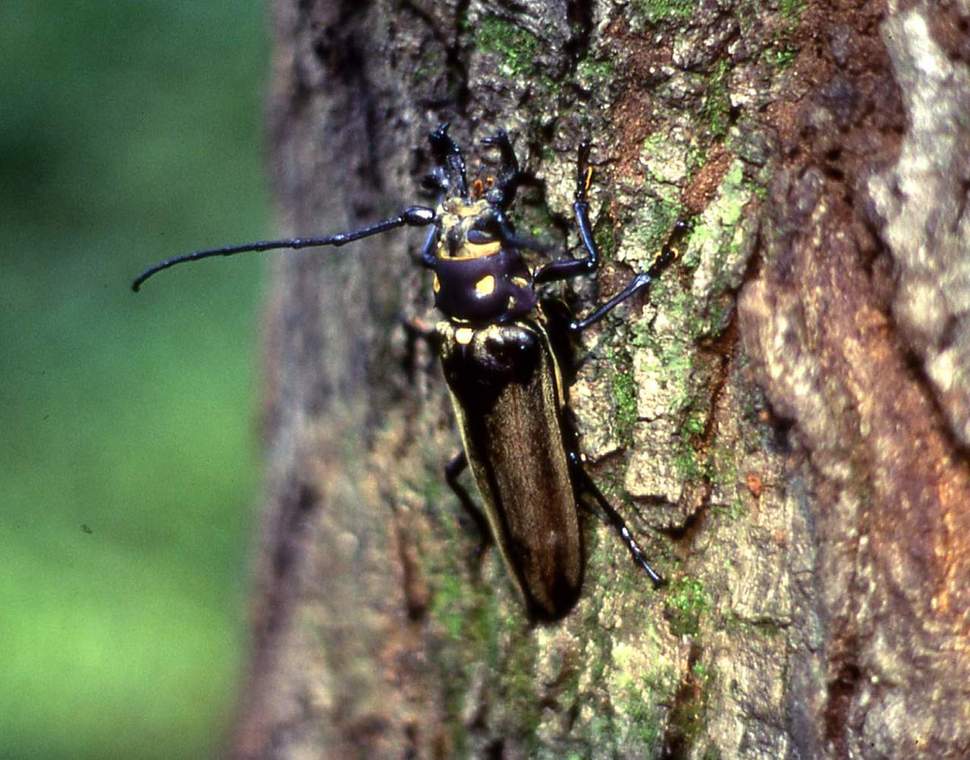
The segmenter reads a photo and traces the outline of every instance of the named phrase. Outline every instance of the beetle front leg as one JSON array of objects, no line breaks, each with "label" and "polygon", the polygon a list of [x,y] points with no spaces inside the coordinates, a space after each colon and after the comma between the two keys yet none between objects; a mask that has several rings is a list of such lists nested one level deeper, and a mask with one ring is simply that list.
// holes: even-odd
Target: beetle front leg
[{"label": "beetle front leg", "polygon": [[443,171],[435,174],[441,188],[447,192],[465,197],[468,193],[468,188],[465,162],[460,148],[448,134],[449,123],[443,123],[429,135],[433,156]]},{"label": "beetle front leg", "polygon": [[487,192],[486,197],[492,202],[504,209],[508,207],[514,199],[521,177],[518,161],[506,130],[499,130],[496,134],[486,138],[482,141],[483,145],[496,148],[500,151],[501,165],[493,187]]},{"label": "beetle front leg", "polygon": [[563,280],[595,272],[599,265],[599,251],[594,238],[589,216],[588,192],[592,178],[592,169],[588,163],[590,144],[584,141],[580,145],[577,166],[577,184],[573,208],[580,239],[586,251],[586,256],[578,259],[570,258],[559,259],[544,265],[535,272],[534,283],[539,284]]},{"label": "beetle front leg", "polygon": [[445,466],[445,479],[449,486],[458,498],[464,509],[476,525],[479,533],[480,540],[476,555],[479,560],[483,557],[485,552],[491,544],[492,538],[488,523],[482,511],[474,502],[466,489],[458,481],[459,476],[467,467],[468,462],[465,452],[461,451]]}]

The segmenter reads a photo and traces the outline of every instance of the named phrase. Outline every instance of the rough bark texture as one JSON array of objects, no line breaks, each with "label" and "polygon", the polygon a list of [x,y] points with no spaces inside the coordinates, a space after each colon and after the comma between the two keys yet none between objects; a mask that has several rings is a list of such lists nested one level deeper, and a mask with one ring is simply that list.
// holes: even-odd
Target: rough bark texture
[{"label": "rough bark texture", "polygon": [[403,231],[341,249],[279,258],[268,323],[266,432],[271,469],[253,609],[252,667],[233,744],[238,757],[475,757],[862,758],[970,756],[970,465],[970,3],[962,1],[679,0],[479,2],[475,0],[277,0],[273,146],[285,229],[300,233],[343,229],[395,212],[416,197],[417,179],[428,167],[425,134],[444,119],[467,147],[499,126],[510,130],[534,180],[521,194],[518,225],[574,245],[569,208],[575,146],[584,135],[595,144],[594,219],[606,261],[598,281],[572,287],[578,305],[609,295],[633,272],[648,267],[680,216],[691,221],[690,233],[674,241],[680,256],[645,300],[627,307],[584,339],[584,360],[571,393],[592,474],[637,532],[671,584],[655,592],[604,525],[586,519],[588,563],[582,600],[561,624],[531,628],[494,551],[477,564],[475,537],[443,482],[442,466],[459,447],[440,373],[424,346],[407,341],[397,316],[429,313],[428,283],[408,259],[418,241]]}]

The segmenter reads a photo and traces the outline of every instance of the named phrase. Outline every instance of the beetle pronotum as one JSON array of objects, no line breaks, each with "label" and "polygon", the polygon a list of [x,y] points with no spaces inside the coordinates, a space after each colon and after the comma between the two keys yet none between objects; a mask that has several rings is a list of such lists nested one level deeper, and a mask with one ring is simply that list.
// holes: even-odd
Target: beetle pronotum
[{"label": "beetle pronotum", "polygon": [[[580,258],[566,256],[530,269],[522,249],[536,250],[536,243],[518,236],[506,213],[523,178],[512,146],[504,130],[483,141],[500,152],[498,176],[468,185],[463,155],[443,124],[430,135],[430,142],[437,165],[430,178],[441,194],[437,207],[411,206],[395,216],[363,228],[329,236],[266,241],[202,250],[158,262],[131,283],[135,292],[150,276],[179,263],[246,252],[342,245],[404,226],[431,227],[421,252],[421,264],[432,271],[435,305],[446,317],[426,334],[437,346],[461,434],[464,449],[445,468],[447,482],[480,527],[489,531],[533,619],[550,621],[564,617],[578,600],[584,569],[584,553],[577,506],[585,495],[593,498],[634,559],[656,586],[662,583],[626,525],[583,468],[566,407],[566,391],[553,332],[580,333],[627,299],[645,290],[672,255],[666,250],[648,272],[636,275],[618,293],[582,318],[556,318],[535,286],[595,273],[600,261],[588,214],[588,192],[592,178],[588,142],[579,145],[574,213],[585,255]],[[469,465],[485,507],[484,514],[457,479]]]}]

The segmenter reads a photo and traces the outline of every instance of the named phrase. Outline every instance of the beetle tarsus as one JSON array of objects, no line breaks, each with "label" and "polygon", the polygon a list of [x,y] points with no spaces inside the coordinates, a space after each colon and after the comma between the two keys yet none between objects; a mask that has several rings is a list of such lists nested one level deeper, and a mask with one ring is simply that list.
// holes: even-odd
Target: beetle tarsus
[{"label": "beetle tarsus", "polygon": [[429,138],[435,159],[445,170],[443,174],[439,176],[439,180],[443,182],[446,190],[458,194],[462,197],[468,197],[468,187],[465,161],[460,148],[448,133],[449,123],[445,122],[432,132]]}]

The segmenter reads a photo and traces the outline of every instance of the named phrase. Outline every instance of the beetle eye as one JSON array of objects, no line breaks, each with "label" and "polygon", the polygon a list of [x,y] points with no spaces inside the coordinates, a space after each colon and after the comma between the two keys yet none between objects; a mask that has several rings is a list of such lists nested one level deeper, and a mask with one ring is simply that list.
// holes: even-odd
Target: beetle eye
[{"label": "beetle eye", "polygon": [[467,242],[474,244],[486,244],[494,241],[495,237],[491,234],[483,230],[472,229],[467,232]]}]

